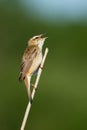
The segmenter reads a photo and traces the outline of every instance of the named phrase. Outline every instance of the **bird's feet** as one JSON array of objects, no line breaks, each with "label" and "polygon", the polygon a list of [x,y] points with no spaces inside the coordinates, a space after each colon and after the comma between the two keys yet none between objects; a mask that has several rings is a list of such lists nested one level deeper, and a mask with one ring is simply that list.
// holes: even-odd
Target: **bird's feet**
[{"label": "bird's feet", "polygon": [[39,68],[42,69],[43,69],[43,65],[42,67],[40,63]]},{"label": "bird's feet", "polygon": [[37,89],[37,87],[36,89],[35,84],[31,83],[31,85],[36,91]]}]

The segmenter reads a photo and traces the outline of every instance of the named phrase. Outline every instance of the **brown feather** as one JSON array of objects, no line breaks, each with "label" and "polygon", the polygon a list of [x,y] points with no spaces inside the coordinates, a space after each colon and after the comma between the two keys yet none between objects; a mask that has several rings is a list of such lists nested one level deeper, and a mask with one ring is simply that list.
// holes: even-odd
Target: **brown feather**
[{"label": "brown feather", "polygon": [[20,69],[20,73],[19,80],[24,80],[26,75],[32,64],[35,57],[36,57],[40,50],[39,50],[38,46],[34,45],[30,46],[25,50],[25,51],[23,56],[21,65]]}]

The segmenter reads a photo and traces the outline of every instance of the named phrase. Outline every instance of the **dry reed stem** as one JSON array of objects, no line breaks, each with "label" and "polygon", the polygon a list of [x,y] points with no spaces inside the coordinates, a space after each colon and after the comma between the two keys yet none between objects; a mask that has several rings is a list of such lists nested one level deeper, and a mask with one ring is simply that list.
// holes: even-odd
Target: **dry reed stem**
[{"label": "dry reed stem", "polygon": [[[46,57],[48,52],[48,48],[46,48],[45,51],[41,64],[39,68],[37,77],[35,83],[34,87],[32,91],[31,98],[32,96],[32,102],[33,100],[35,95],[36,89],[37,89],[40,78],[42,71],[42,69],[44,65]],[[24,130],[27,120],[31,107],[32,104],[30,100],[29,101],[24,115],[23,121],[21,127],[21,129],[19,130]]]}]

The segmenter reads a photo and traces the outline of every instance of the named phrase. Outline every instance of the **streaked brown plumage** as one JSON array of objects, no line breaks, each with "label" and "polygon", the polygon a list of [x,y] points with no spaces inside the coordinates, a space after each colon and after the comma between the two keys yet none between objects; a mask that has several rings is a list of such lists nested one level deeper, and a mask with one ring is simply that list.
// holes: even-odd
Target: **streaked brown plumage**
[{"label": "streaked brown plumage", "polygon": [[19,78],[20,82],[22,80],[24,80],[28,93],[29,99],[31,95],[30,88],[30,81],[33,74],[38,68],[42,60],[42,49],[44,42],[46,38],[47,37],[43,37],[42,33],[41,35],[35,36],[28,41],[28,46],[25,51],[23,56],[21,65]]},{"label": "streaked brown plumage", "polygon": [[[30,69],[34,59],[34,57],[35,59],[40,50],[38,46],[34,45],[29,47],[25,50],[22,60],[21,67],[20,71],[21,69],[20,73],[19,80],[24,80],[26,75],[27,74],[29,69]],[[30,74],[31,76],[33,72],[31,70]]]}]

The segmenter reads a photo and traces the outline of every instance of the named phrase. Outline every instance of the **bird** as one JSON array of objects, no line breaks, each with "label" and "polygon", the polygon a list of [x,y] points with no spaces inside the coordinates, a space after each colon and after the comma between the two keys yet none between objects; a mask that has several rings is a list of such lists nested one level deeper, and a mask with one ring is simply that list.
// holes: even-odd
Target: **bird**
[{"label": "bird", "polygon": [[27,91],[29,99],[31,99],[31,92],[30,88],[31,84],[31,77],[36,73],[34,72],[38,72],[39,67],[41,63],[43,57],[42,53],[42,49],[45,41],[47,37],[46,38],[44,34],[39,34],[41,35],[34,36],[28,40],[28,44],[26,49],[25,50],[23,55],[21,64],[20,68],[19,81],[24,81]]}]

